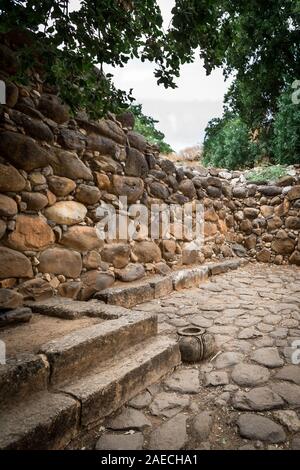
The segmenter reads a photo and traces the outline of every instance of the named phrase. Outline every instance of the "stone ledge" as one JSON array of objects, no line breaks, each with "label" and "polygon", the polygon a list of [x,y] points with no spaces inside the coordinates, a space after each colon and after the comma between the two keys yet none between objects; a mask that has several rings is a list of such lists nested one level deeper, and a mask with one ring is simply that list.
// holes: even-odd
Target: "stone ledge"
[{"label": "stone ledge", "polygon": [[93,367],[97,367],[101,363],[107,361],[127,348],[137,344],[157,334],[157,316],[137,313],[126,317],[97,324],[71,333],[61,338],[49,342],[41,347],[40,352],[46,356],[49,362],[51,369],[51,373],[50,384],[53,385],[63,381],[70,380],[74,377],[79,377]]},{"label": "stone ledge", "polygon": [[175,290],[179,290],[198,286],[203,281],[207,280],[209,276],[220,274],[240,267],[249,262],[242,258],[235,259],[213,263],[188,269],[184,269],[171,273],[165,277],[161,276],[154,276],[146,280],[136,282],[128,285],[109,288],[95,294],[94,298],[113,305],[117,305],[130,308],[141,303],[149,301],[166,295]]},{"label": "stone ledge", "polygon": [[76,301],[62,297],[54,297],[47,300],[36,302],[27,302],[27,305],[31,308],[33,312],[66,319],[76,319],[85,316],[96,317],[104,319],[116,319],[129,312],[125,309],[120,308],[122,307],[109,306],[98,301]]},{"label": "stone ledge", "polygon": [[106,364],[105,369],[100,370],[72,384],[60,388],[60,391],[67,393],[76,398],[80,401],[82,407],[81,420],[81,425],[86,426],[99,420],[111,414],[132,398],[152,384],[155,383],[175,367],[180,364],[181,360],[178,343],[167,337],[159,336],[151,339],[126,352],[126,358],[116,361],[110,365]]},{"label": "stone ledge", "polygon": [[12,409],[6,410],[1,412],[0,425],[0,449],[28,450],[30,449],[39,450],[60,449],[66,446],[76,434],[79,424],[79,403],[74,399],[64,394],[58,393],[52,394],[45,392],[46,393],[36,394],[29,400]]},{"label": "stone ledge", "polygon": [[34,392],[39,392],[47,389],[50,372],[50,366],[45,357],[41,355],[27,354],[23,354],[14,358],[8,359],[6,364],[0,366],[0,402],[2,407],[12,400],[19,401],[29,396]]}]

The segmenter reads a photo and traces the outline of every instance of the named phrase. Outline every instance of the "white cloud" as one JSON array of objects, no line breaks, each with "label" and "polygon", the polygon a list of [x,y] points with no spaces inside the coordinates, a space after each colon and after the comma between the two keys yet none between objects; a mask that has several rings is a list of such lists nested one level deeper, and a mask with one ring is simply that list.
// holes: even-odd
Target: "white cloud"
[{"label": "white cloud", "polygon": [[[216,70],[207,78],[203,64],[198,55],[193,64],[187,64],[182,67],[180,78],[176,81],[178,87],[174,90],[165,88],[157,85],[154,75],[155,65],[148,62],[143,63],[135,58],[122,68],[105,67],[105,71],[114,74],[114,84],[120,89],[128,91],[133,87],[133,95],[139,103],[143,105],[144,112],[152,116],[160,121],[158,127],[166,135],[166,139],[176,151],[186,146],[191,146],[203,141],[205,127],[210,119],[222,115],[222,101],[230,83],[225,83],[221,69]],[[167,28],[171,19],[171,10],[175,4],[175,0],[158,0],[164,19],[164,27]],[[72,7],[77,9],[81,0],[71,0]]]}]

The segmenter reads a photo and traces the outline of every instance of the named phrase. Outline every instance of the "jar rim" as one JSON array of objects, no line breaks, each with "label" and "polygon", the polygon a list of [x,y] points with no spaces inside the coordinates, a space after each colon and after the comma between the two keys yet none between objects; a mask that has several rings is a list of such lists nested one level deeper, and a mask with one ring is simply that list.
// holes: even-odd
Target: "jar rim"
[{"label": "jar rim", "polygon": [[178,335],[183,336],[197,336],[202,335],[207,331],[203,328],[202,328],[195,326],[189,326],[187,327],[183,327],[178,330]]}]

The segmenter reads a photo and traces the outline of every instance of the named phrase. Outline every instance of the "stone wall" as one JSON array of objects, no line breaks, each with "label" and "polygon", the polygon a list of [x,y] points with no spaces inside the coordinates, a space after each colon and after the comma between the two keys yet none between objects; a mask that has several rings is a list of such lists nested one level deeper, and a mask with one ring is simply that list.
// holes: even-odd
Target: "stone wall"
[{"label": "stone wall", "polygon": [[[160,158],[158,150],[132,129],[134,123],[131,115],[114,116],[95,122],[82,115],[72,118],[68,109],[36,75],[31,86],[18,86],[9,79],[17,66],[13,51],[2,45],[0,51],[1,72],[0,77],[7,84],[7,105],[0,108],[0,287],[17,288],[26,298],[47,296],[55,290],[61,295],[88,300],[95,292],[111,286],[116,280],[128,282],[141,278],[148,273],[165,273],[184,264],[200,264],[210,260],[242,256],[263,262],[281,264],[291,263],[300,265],[300,178],[297,170],[273,184],[247,184],[241,172],[204,168],[197,170],[176,167],[168,160]],[[139,202],[149,208],[154,203],[183,204],[201,202],[205,210],[205,244],[199,249],[190,250],[190,240],[176,237],[176,213],[173,217],[169,239],[150,240],[141,235],[136,241],[118,240],[108,243],[98,239],[95,226],[99,220],[97,208],[109,204],[114,206],[117,214],[130,218],[130,205]],[[129,208],[121,207],[119,196],[127,196]]]}]

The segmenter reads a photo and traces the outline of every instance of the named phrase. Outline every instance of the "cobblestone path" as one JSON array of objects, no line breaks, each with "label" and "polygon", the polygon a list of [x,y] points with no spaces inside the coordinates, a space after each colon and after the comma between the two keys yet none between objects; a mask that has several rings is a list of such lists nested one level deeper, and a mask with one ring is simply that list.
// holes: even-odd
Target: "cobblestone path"
[{"label": "cobblestone path", "polygon": [[136,310],[158,313],[160,333],[174,335],[179,327],[194,325],[203,327],[215,335],[219,353],[215,359],[197,364],[181,366],[161,383],[134,398],[122,412],[105,423],[96,445],[98,449],[272,449],[300,449],[300,366],[291,363],[300,356],[292,345],[294,341],[300,341],[300,268],[288,266],[281,267],[251,264],[239,270],[215,277],[198,288],[178,292],[161,299],[137,306]]}]

